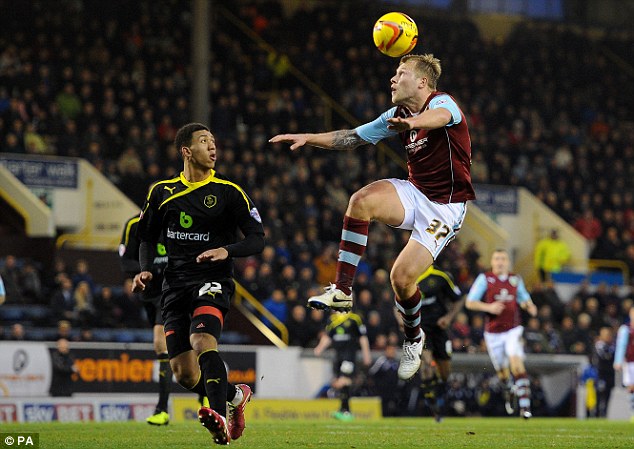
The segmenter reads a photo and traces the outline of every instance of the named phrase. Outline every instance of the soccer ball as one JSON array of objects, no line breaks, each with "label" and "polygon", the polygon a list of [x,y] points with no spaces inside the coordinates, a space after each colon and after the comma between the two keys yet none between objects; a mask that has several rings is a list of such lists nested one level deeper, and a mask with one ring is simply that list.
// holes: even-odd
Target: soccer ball
[{"label": "soccer ball", "polygon": [[384,54],[391,57],[400,57],[410,52],[416,45],[418,38],[418,29],[416,23],[408,15],[398,12],[390,12],[378,19],[374,26],[373,33],[374,45]]}]

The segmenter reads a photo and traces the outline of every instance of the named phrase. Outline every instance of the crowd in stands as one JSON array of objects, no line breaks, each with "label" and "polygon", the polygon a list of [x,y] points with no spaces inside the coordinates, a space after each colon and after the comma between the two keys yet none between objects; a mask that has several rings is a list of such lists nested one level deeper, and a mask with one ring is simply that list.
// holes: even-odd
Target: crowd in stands
[{"label": "crowd in stands", "polygon": [[[311,7],[304,5],[287,14],[279,1],[233,3],[230,10],[275,50],[270,52],[222,18],[226,11],[220,7],[214,12],[209,85],[210,126],[220,147],[217,170],[249,191],[263,216],[268,244],[261,256],[238,261],[237,278],[289,329],[292,345],[313,346],[325,319],[323,312],[305,309],[305,299],[334,279],[341,220],[351,192],[377,178],[405,176],[402,167],[370,145],[346,154],[307,148],[293,153],[284,145],[268,145],[268,138],[280,132],[317,131],[355,126],[331,111],[318,96],[290,73],[291,63],[352,114],[359,123],[371,120],[390,107],[389,82],[397,64],[374,49],[369,31],[380,7],[368,1]],[[520,23],[505,41],[485,40],[472,22],[414,15],[423,33],[417,52],[432,52],[443,61],[440,88],[454,94],[467,116],[473,142],[473,182],[526,187],[591,241],[592,257],[623,260],[634,275],[634,83],[614,59],[625,59],[633,37],[614,30],[593,38],[560,24]],[[190,121],[190,3],[177,2],[62,2],[53,10],[46,1],[12,2],[9,14],[0,15],[0,152],[84,157],[140,206],[151,182],[178,174],[183,164],[172,142],[177,128]],[[9,303],[50,305],[52,322],[68,321],[76,328],[141,326],[143,312],[129,285],[103,286],[93,283],[86,267],[64,267],[61,261],[50,274],[28,261],[6,256],[0,261]],[[551,283],[533,285],[532,294],[540,309],[539,317],[527,321],[528,352],[590,354],[599,328],[619,325],[632,301],[632,294],[620,295],[606,284],[593,291],[583,284],[571,301],[562,303]],[[408,234],[372,224],[369,245],[354,285],[356,307],[365,319],[373,347],[379,349],[400,338],[387,272]],[[464,292],[483,268],[476,241],[452,243],[437,263],[452,275]],[[451,330],[454,351],[483,351],[481,316],[461,312]],[[13,328],[4,330],[4,338],[13,338]]]}]

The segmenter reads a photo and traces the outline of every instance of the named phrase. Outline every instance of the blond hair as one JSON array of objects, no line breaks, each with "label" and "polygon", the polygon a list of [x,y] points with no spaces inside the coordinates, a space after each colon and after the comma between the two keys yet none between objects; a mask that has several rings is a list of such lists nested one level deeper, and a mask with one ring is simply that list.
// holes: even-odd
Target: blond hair
[{"label": "blond hair", "polygon": [[413,63],[414,70],[418,76],[427,77],[429,87],[433,90],[437,88],[437,83],[442,71],[439,59],[434,57],[433,54],[415,55],[410,54],[402,57],[399,64],[403,64],[410,61]]}]

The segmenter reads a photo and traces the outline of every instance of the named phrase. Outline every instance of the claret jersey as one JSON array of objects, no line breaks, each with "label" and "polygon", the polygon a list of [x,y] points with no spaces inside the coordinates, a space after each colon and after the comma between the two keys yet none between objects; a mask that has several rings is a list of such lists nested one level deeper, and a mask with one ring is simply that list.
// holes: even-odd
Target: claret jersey
[{"label": "claret jersey", "polygon": [[487,303],[496,302],[502,302],[505,306],[503,312],[498,315],[486,314],[485,331],[493,333],[499,333],[507,331],[521,325],[521,319],[519,305],[523,302],[530,300],[530,295],[527,290],[521,277],[513,273],[498,276],[489,271],[478,275],[467,296],[467,301],[481,301]]},{"label": "claret jersey", "polygon": [[[355,128],[356,133],[364,140],[374,144],[383,139],[398,134],[406,151],[409,175],[408,180],[432,201],[444,204],[464,202],[475,199],[475,192],[472,185],[470,172],[471,162],[471,142],[465,117],[454,99],[446,93],[435,91],[428,97],[422,109],[413,113],[403,106],[393,107],[373,121]],[[431,130],[415,129],[399,133],[389,129],[387,119],[395,117],[407,118],[423,112],[428,109],[444,108],[450,111],[452,115],[451,121],[443,127]]]},{"label": "claret jersey", "polygon": [[[138,224],[138,235],[141,240],[153,243],[159,241],[162,235],[168,255],[168,264],[165,270],[165,282],[167,286],[172,287],[206,281],[212,278],[227,278],[233,276],[233,267],[232,256],[245,256],[240,251],[238,231],[241,231],[245,238],[255,235],[263,239],[264,232],[259,212],[242,188],[236,184],[220,177],[215,171],[211,170],[210,176],[203,181],[192,183],[186,180],[182,172],[179,177],[158,182],[151,187]],[[196,257],[206,250],[223,247],[228,250],[230,257],[223,261],[196,263]]]}]

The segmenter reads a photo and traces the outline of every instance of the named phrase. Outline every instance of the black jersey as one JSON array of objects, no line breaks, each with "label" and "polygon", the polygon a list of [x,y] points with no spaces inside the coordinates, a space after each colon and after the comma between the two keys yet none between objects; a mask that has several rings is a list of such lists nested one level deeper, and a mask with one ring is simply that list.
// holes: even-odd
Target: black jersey
[{"label": "black jersey", "polygon": [[[132,278],[140,272],[139,255],[139,246],[140,242],[137,236],[137,228],[140,217],[136,216],[129,219],[124,226],[119,247],[119,258],[122,271]],[[166,268],[168,259],[165,247],[160,241],[156,243],[152,259],[152,269],[153,279],[143,292],[143,297],[147,299],[155,298],[161,294],[163,276],[163,272]]]},{"label": "black jersey", "polygon": [[454,283],[450,275],[432,266],[416,280],[423,296],[421,309],[421,323],[428,325],[435,325],[438,319],[448,313],[447,302],[458,302],[461,298],[462,292]]},{"label": "black jersey", "polygon": [[331,339],[333,348],[337,355],[337,359],[353,361],[356,359],[356,353],[359,348],[359,338],[367,334],[365,325],[364,325],[360,316],[351,312],[342,314],[332,314],[326,327],[326,331]]},{"label": "black jersey", "polygon": [[[168,262],[165,272],[165,283],[168,288],[208,281],[212,278],[233,278],[233,265],[232,256],[246,256],[259,252],[264,243],[264,232],[259,213],[246,193],[236,184],[220,177],[215,171],[211,169],[209,178],[199,182],[188,182],[182,172],[179,177],[158,182],[151,187],[139,221],[138,235],[141,240],[152,243],[157,242],[163,236],[168,257]],[[196,263],[196,257],[206,250],[223,247],[229,252],[229,256],[225,261]],[[244,239],[239,240],[238,231],[242,232]]]}]

